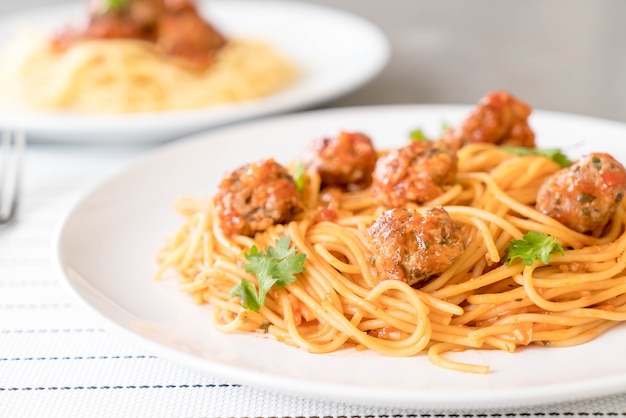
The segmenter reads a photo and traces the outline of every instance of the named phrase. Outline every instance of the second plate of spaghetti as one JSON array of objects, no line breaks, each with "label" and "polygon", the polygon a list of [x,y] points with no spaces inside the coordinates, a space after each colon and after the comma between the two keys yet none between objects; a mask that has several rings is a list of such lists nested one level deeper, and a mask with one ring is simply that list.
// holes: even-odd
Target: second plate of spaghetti
[{"label": "second plate of spaghetti", "polygon": [[[24,130],[37,141],[108,142],[160,142],[232,122],[309,107],[334,99],[366,83],[382,69],[388,60],[389,48],[384,34],[365,19],[327,7],[283,1],[188,1],[182,10],[165,8],[168,3],[148,2],[156,9],[147,13],[137,6],[139,17],[133,15],[133,0],[119,10],[89,11],[88,2],[37,9],[3,17],[0,26],[0,127]],[[141,23],[150,28],[159,27],[154,32],[138,31],[134,19],[142,18],[154,15],[155,22]]]},{"label": "second plate of spaghetti", "polygon": [[[617,161],[626,161],[626,153],[617,145],[626,132],[623,124],[571,115],[534,111],[527,120],[529,110],[504,95],[493,95],[480,111],[454,106],[386,106],[316,111],[242,124],[164,146],[91,192],[70,212],[61,227],[56,242],[57,266],[69,291],[123,337],[160,356],[232,381],[297,395],[369,405],[436,409],[491,408],[541,404],[616,393],[626,384],[626,366],[621,357],[626,330],[621,324],[624,306],[622,255],[623,228],[622,183],[626,183]],[[541,182],[562,171],[584,173],[581,157],[591,155],[589,164],[602,172],[603,182],[618,187],[610,199],[587,189],[574,199],[589,216],[566,227],[534,203]],[[370,139],[378,161],[370,180],[352,177],[342,193],[327,175],[311,156],[311,141],[326,138],[326,147],[337,137],[363,151],[366,137]],[[419,155],[437,158],[422,166],[433,173],[455,160],[456,173],[446,181],[440,172],[433,187],[413,189],[407,185],[401,195],[387,187],[393,176],[379,166],[397,166],[413,147]],[[277,207],[264,206],[264,210],[237,220],[226,194],[250,203],[244,194],[265,189],[261,183],[247,188],[250,174],[264,176],[276,172],[279,183],[264,197],[287,210],[295,218],[259,233],[253,230],[277,213]],[[474,143],[466,135],[473,122],[501,109],[506,117],[493,119],[511,128],[504,147]],[[287,261],[280,268],[296,280],[256,294],[259,256]],[[408,249],[399,261],[389,246],[402,248],[401,232],[410,227],[438,254],[425,252],[417,260],[409,255],[419,248]],[[597,220],[598,200],[606,199],[613,208],[595,232],[587,232],[586,218]],[[282,183],[291,180],[303,201],[290,206]],[[523,244],[551,244],[529,262]],[[437,264],[423,264],[425,258],[439,256]],[[439,145],[443,129],[446,145]]]}]

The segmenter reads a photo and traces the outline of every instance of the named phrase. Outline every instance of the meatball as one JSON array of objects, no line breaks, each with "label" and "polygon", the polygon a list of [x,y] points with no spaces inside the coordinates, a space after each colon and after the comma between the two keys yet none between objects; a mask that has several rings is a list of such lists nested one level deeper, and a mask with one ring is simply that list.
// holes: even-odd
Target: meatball
[{"label": "meatball", "polygon": [[372,180],[372,175],[377,159],[376,151],[369,137],[361,133],[340,132],[336,139],[324,138],[312,142],[310,146],[304,154],[303,161],[306,167],[317,171],[321,177],[322,187],[332,186],[347,190],[357,190],[369,187]]},{"label": "meatball", "polygon": [[52,45],[58,50],[62,51],[83,40],[96,39],[133,39],[154,43],[166,54],[177,59],[178,63],[192,69],[205,69],[212,63],[219,49],[226,44],[226,39],[202,17],[191,0],[132,0],[126,4],[113,8],[98,3],[89,10],[86,26],[79,28],[69,27],[64,29],[52,39]]},{"label": "meatball", "polygon": [[492,143],[498,145],[521,146],[531,148],[535,148],[535,136],[527,121],[532,109],[525,103],[517,99],[507,92],[498,91],[492,93],[481,99],[470,115],[459,125],[446,131],[442,139],[457,149],[472,143]]},{"label": "meatball", "polygon": [[420,213],[398,208],[385,211],[368,229],[370,248],[373,254],[374,263],[379,279],[384,280],[400,280],[413,285],[445,271],[463,252],[465,248],[462,232],[461,225],[450,217],[447,211],[440,207],[427,210],[422,217]]},{"label": "meatball", "polygon": [[223,232],[228,236],[235,234],[253,236],[257,232],[263,231],[275,224],[280,224],[289,222],[304,209],[295,183],[287,169],[271,159],[261,161],[245,165],[225,175],[218,186],[218,190],[214,198],[215,207]]},{"label": "meatball", "polygon": [[134,20],[113,14],[107,14],[92,18],[83,35],[87,39],[111,39],[118,38],[133,39],[148,40],[149,36],[142,25]]},{"label": "meatball", "polygon": [[602,153],[593,153],[583,157],[570,167],[562,169],[546,180],[540,188],[537,196],[536,209],[578,232],[585,233],[599,230],[608,224],[624,196],[626,189],[626,171],[623,165],[608,154]]},{"label": "meatball", "polygon": [[224,37],[213,27],[202,19],[194,7],[189,6],[173,13],[164,14],[158,21],[156,44],[168,54],[180,60],[182,64],[192,69],[200,70],[207,67],[214,62],[218,51],[226,42]]},{"label": "meatball", "polygon": [[400,207],[409,202],[422,203],[429,201],[443,194],[443,187],[452,184],[456,178],[458,159],[456,152],[449,144],[441,141],[415,141],[378,159],[373,175],[372,192],[382,200],[388,207]]}]

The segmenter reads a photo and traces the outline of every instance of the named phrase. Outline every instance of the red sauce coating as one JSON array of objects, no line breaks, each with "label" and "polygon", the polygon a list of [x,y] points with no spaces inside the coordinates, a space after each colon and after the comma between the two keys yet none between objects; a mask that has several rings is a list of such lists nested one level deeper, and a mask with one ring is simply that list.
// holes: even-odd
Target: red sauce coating
[{"label": "red sauce coating", "polygon": [[463,252],[465,248],[461,227],[459,223],[453,220],[445,209],[439,207],[426,211],[423,217],[420,213],[403,209],[391,209],[384,212],[368,229],[371,249],[374,255],[374,263],[378,276],[382,280],[400,280],[413,285],[445,271]]},{"label": "red sauce coating", "polygon": [[130,0],[128,4],[119,9],[105,10],[100,7],[93,7],[89,10],[87,22],[82,28],[68,27],[64,29],[53,38],[53,46],[59,50],[64,50],[82,40],[107,39],[134,39],[150,42],[181,64],[189,68],[199,70],[206,68],[212,64],[219,49],[227,43],[226,38],[202,17],[192,0]]},{"label": "red sauce coating", "polygon": [[495,91],[480,100],[470,115],[459,125],[446,131],[442,139],[457,149],[472,143],[491,143],[499,145],[520,146],[535,148],[535,135],[527,122],[532,110],[530,106],[504,91]]},{"label": "red sauce coating", "polygon": [[312,142],[303,155],[303,161],[306,167],[317,171],[321,177],[322,187],[334,186],[346,190],[357,190],[369,187],[372,180],[372,175],[377,159],[376,151],[370,138],[362,133],[354,133],[342,131],[336,138],[324,138]]},{"label": "red sauce coating", "polygon": [[218,190],[214,198],[215,206],[222,230],[228,236],[235,234],[251,236],[266,229],[275,224],[284,224],[294,219],[303,209],[299,194],[294,181],[287,169],[272,159],[268,159],[245,165],[225,175],[218,186]]},{"label": "red sauce coating", "polygon": [[562,169],[546,180],[538,192],[536,206],[537,210],[557,220],[575,231],[586,233],[604,228],[610,221],[626,192],[626,171],[623,165],[610,155],[605,153],[592,153],[581,158],[570,167]]},{"label": "red sauce coating", "polygon": [[378,160],[373,174],[372,192],[379,197],[387,207],[401,207],[408,202],[423,203],[431,200],[441,195],[444,191],[443,187],[454,182],[457,171],[458,158],[455,150],[447,143],[440,141],[413,141],[406,146],[391,152]]}]

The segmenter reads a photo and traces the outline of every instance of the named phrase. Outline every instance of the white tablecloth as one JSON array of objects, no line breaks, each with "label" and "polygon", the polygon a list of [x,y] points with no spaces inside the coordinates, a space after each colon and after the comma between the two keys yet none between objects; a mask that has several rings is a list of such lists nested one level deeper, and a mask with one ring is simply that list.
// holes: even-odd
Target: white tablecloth
[{"label": "white tablecloth", "polygon": [[99,416],[132,417],[177,416],[196,417],[481,417],[626,416],[626,394],[577,402],[511,410],[472,410],[452,411],[376,409],[357,405],[339,404],[272,393],[222,380],[168,362],[136,348],[110,334],[102,324],[89,316],[64,290],[52,266],[52,249],[55,231],[64,215],[81,196],[100,181],[119,170],[149,150],[146,146],[125,147],[46,145],[30,144],[27,153],[21,205],[17,221],[0,229],[0,417],[36,416],[49,417]]}]

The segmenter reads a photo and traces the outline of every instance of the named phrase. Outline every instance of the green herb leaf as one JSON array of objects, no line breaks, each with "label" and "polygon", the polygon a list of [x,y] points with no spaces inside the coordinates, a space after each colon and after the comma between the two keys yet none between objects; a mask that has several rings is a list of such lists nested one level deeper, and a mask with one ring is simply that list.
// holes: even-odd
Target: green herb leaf
[{"label": "green herb leaf", "polygon": [[564,155],[560,149],[540,149],[530,148],[518,146],[501,146],[501,148],[512,154],[520,156],[536,155],[545,157],[555,162],[564,168],[572,165],[572,163],[565,154]]},{"label": "green herb leaf", "polygon": [[258,289],[248,280],[244,278],[230,292],[231,297],[239,296],[242,306],[246,309],[257,311],[264,305],[266,294],[273,286],[283,287],[296,280],[295,274],[305,271],[304,263],[306,259],[306,254],[296,252],[295,247],[291,247],[291,240],[283,234],[276,241],[276,246],[267,248],[264,252],[260,252],[255,245],[244,256],[248,263],[243,265],[244,269],[257,277]]},{"label": "green herb leaf", "polygon": [[589,203],[593,202],[596,198],[594,195],[586,193],[582,193],[577,197],[577,201],[583,203]]},{"label": "green herb leaf", "polygon": [[259,303],[259,297],[255,285],[250,281],[244,278],[242,278],[240,282],[232,289],[230,293],[231,297],[239,296],[241,305],[248,309],[255,311],[259,310],[261,306]]},{"label": "green herb leaf", "polygon": [[426,136],[424,132],[421,128],[417,128],[417,129],[412,130],[409,134],[410,139],[414,141],[430,141],[430,139]]},{"label": "green herb leaf", "polygon": [[100,11],[104,14],[109,12],[113,12],[122,10],[128,6],[131,0],[101,0],[100,2],[101,6]]},{"label": "green herb leaf", "polygon": [[528,266],[532,265],[535,260],[538,260],[545,264],[550,263],[550,255],[559,252],[564,255],[564,248],[557,242],[557,238],[537,231],[531,230],[523,236],[522,240],[512,240],[505,250],[506,255],[505,259],[506,263],[510,265],[515,258],[520,258],[524,264]]},{"label": "green herb leaf", "polygon": [[299,193],[303,193],[302,192],[304,188],[306,177],[306,169],[304,164],[302,163],[298,163],[294,170],[293,176],[296,187]]},{"label": "green herb leaf", "polygon": [[[409,132],[409,136],[410,140],[419,141],[430,141],[435,140],[427,136],[422,128],[416,128]],[[441,137],[452,127],[448,122],[444,121],[441,125],[441,132],[440,137]]]}]

